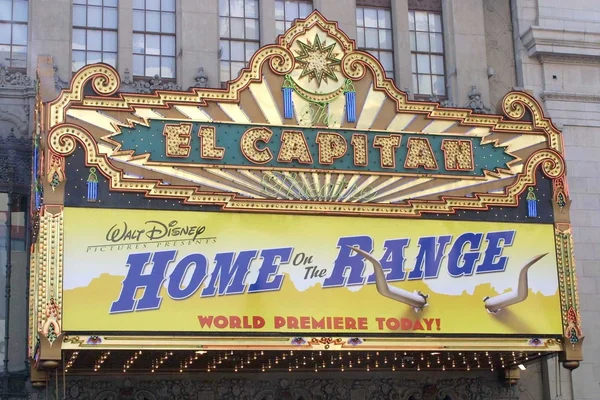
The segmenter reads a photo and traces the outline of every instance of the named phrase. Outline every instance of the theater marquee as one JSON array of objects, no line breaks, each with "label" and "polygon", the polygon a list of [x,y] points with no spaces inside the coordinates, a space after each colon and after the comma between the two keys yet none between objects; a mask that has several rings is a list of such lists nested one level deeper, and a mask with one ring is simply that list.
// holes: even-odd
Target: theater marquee
[{"label": "theater marquee", "polygon": [[477,349],[559,352],[572,367],[581,359],[581,335],[562,137],[534,99],[521,91],[508,93],[501,104],[503,115],[477,115],[466,109],[445,108],[436,103],[412,101],[394,85],[374,56],[357,50],[353,41],[316,11],[279,37],[277,44],[260,48],[240,75],[224,89],[191,89],[187,91],[156,91],[147,95],[119,92],[120,78],[112,67],[102,64],[83,67],[54,101],[38,102],[33,203],[35,230],[32,252],[30,351],[43,359],[58,342],[63,348],[300,349]]},{"label": "theater marquee", "polygon": [[[63,327],[64,331],[193,332],[335,333],[342,334],[492,334],[561,335],[560,304],[552,225],[541,224],[440,221],[422,221],[416,225],[410,220],[316,216],[245,214],[214,212],[124,210],[65,208],[65,244],[63,278]],[[363,252],[370,253],[374,258],[365,265]]]}]

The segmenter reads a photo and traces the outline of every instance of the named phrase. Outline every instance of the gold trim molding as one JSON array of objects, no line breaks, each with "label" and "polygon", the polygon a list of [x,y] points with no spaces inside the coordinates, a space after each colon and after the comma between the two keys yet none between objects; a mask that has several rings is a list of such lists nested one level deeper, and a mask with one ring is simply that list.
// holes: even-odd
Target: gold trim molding
[{"label": "gold trim molding", "polygon": [[76,335],[64,337],[63,349],[74,350],[90,349],[99,350],[137,350],[142,349],[165,350],[309,350],[378,351],[394,350],[399,351],[496,351],[547,352],[557,352],[563,350],[561,341],[553,338],[537,339],[533,345],[531,338],[480,338],[475,345],[472,338],[438,338],[434,339],[413,337],[393,338],[370,337],[362,338],[344,336],[324,337],[320,336],[296,337],[251,337],[217,336],[200,337],[186,336],[147,336],[107,335],[101,336]]}]

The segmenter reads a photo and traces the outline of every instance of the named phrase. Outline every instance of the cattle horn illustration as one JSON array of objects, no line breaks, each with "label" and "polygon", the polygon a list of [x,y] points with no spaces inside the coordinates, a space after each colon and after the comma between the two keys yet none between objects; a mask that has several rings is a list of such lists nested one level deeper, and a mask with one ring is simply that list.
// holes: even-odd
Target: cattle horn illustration
[{"label": "cattle horn illustration", "polygon": [[522,302],[527,299],[529,291],[528,280],[528,271],[535,263],[548,254],[546,253],[535,257],[524,266],[520,271],[517,289],[510,292],[501,294],[494,297],[486,297],[484,300],[485,306],[488,312],[494,314],[504,308]]},{"label": "cattle horn illustration", "polygon": [[411,292],[395,287],[389,285],[386,280],[383,268],[379,261],[370,254],[357,247],[349,246],[351,248],[357,253],[361,255],[373,265],[376,283],[376,288],[379,293],[385,297],[395,300],[413,307],[417,311],[421,311],[427,304],[427,296],[419,292]]}]

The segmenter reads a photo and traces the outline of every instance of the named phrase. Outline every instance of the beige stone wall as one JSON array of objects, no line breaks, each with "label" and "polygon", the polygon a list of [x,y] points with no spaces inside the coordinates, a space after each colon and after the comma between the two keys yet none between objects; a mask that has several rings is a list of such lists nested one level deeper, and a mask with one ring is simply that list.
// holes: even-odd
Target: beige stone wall
[{"label": "beige stone wall", "polygon": [[512,26],[510,2],[503,0],[484,0],[483,6],[486,44],[486,52],[488,67],[488,76],[490,96],[490,107],[496,112],[501,112],[500,102],[507,92],[514,89],[516,85],[515,54],[512,39]]},{"label": "beige stone wall", "polygon": [[489,106],[490,102],[487,73],[488,67],[486,49],[486,43],[483,4],[482,0],[447,0],[443,3],[443,13],[446,59],[446,71],[449,97],[456,105],[461,106],[467,103],[469,93],[473,85],[480,91],[483,103]]},{"label": "beige stone wall", "polygon": [[38,55],[50,55],[54,58],[54,63],[57,67],[60,78],[66,81],[70,80],[72,64],[71,61],[71,28],[72,24],[71,5],[71,0],[31,0],[29,3],[29,29],[28,58],[27,62],[28,66],[27,73],[31,78],[35,78]]},{"label": "beige stone wall", "polygon": [[562,391],[563,399],[590,400],[600,398],[600,267],[600,95],[600,3],[596,0],[513,0],[511,4],[516,25],[513,36],[516,55],[518,85],[531,91],[542,101],[546,111],[563,131],[566,151],[568,182],[572,200],[571,213],[575,243],[575,251],[580,297],[580,308],[585,338],[583,348],[585,361],[571,374],[563,368],[559,377],[552,363],[548,365],[549,374],[548,387],[552,399]]}]

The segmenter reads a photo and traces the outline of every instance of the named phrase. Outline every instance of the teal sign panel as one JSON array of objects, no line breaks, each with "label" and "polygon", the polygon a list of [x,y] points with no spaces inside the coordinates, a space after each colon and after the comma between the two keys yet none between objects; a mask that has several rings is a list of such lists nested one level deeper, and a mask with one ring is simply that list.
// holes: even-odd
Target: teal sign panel
[{"label": "teal sign panel", "polygon": [[[267,126],[261,127],[271,132],[269,141],[257,140],[253,143],[257,150],[269,149],[272,156],[268,161],[257,163],[245,154],[241,145],[248,131],[262,126],[227,123],[212,123],[181,121],[149,120],[149,126],[136,125],[132,128],[122,128],[122,133],[111,138],[121,144],[121,150],[133,150],[136,155],[149,154],[149,161],[158,163],[211,165],[227,167],[259,167],[276,170],[315,170],[335,172],[423,174],[468,177],[484,177],[484,170],[491,171],[508,168],[507,164],[516,158],[503,147],[497,147],[493,143],[481,144],[481,138],[453,135],[331,129],[315,127]],[[283,144],[282,137],[286,131],[302,135],[313,164],[302,163],[297,159],[282,162],[279,155]],[[332,149],[323,147],[323,141],[317,137],[333,133],[346,144],[346,151],[328,163],[322,161]],[[204,144],[198,132],[207,127],[215,128],[213,147],[223,150],[221,158],[203,158],[201,148]],[[389,137],[394,134],[399,146],[387,149],[388,154],[393,153],[393,166],[381,153],[387,151],[375,139]],[[165,135],[165,127],[186,125],[189,136],[172,139]],[[186,150],[184,155],[169,155],[167,140],[178,140]],[[461,143],[463,153],[456,159],[457,143]],[[353,136],[362,136],[361,146],[353,142]],[[423,162],[434,158],[436,168]],[[291,145],[287,147],[301,154],[303,149],[297,149]],[[448,143],[454,144],[453,151],[448,150]],[[470,155],[470,163],[465,161]],[[360,164],[361,154],[364,162]],[[453,168],[447,167],[454,162]],[[368,155],[364,161],[364,152]]]}]

